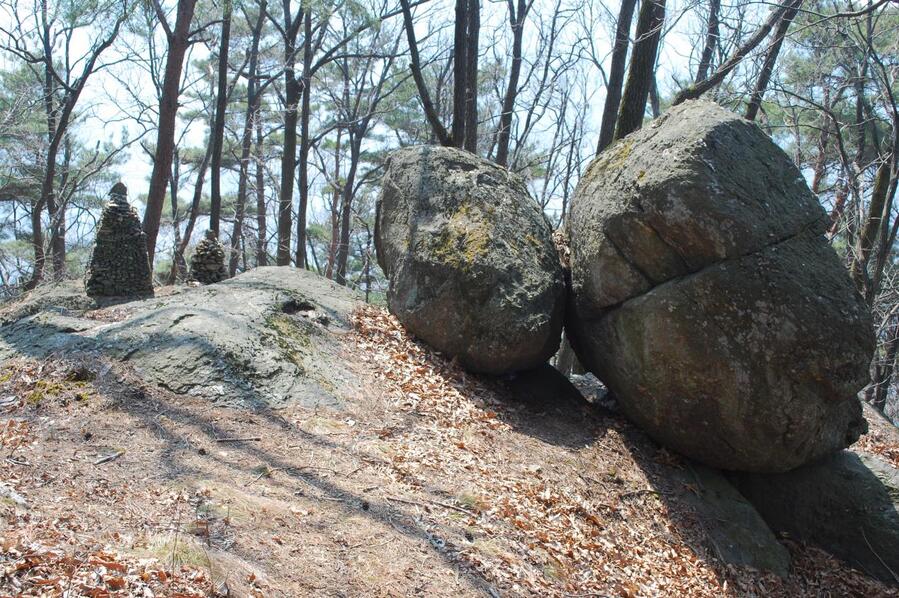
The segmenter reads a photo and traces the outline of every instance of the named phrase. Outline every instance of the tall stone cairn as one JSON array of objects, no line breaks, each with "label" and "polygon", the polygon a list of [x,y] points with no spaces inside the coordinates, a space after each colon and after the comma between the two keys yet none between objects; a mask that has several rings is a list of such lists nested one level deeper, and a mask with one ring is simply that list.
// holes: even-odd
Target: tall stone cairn
[{"label": "tall stone cairn", "polygon": [[152,275],[148,257],[146,236],[142,229],[137,213],[127,200],[127,188],[123,183],[117,182],[110,191],[110,200],[103,209],[88,270],[85,279],[85,289],[88,296],[95,297],[142,296],[153,296]]},{"label": "tall stone cairn", "polygon": [[204,239],[199,242],[190,261],[190,274],[189,279],[204,284],[211,284],[219,282],[228,278],[228,272],[225,265],[225,253],[224,248],[217,238],[216,233],[212,230],[207,230]]}]

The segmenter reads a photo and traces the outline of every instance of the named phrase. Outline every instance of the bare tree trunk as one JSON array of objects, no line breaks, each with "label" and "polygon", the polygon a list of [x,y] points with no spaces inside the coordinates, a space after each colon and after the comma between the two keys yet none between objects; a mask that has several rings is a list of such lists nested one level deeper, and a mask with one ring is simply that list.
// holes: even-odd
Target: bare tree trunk
[{"label": "bare tree trunk", "polygon": [[618,118],[615,135],[618,140],[642,126],[646,104],[652,82],[655,75],[656,58],[665,16],[665,0],[644,0],[638,18],[635,44]]},{"label": "bare tree trunk", "polygon": [[455,0],[455,19],[453,53],[453,77],[454,81],[453,98],[453,114],[451,128],[452,144],[456,147],[463,147],[465,139],[465,129],[467,122],[465,112],[467,104],[467,98],[466,89],[468,81],[466,70],[468,55],[468,41],[467,37],[468,15],[470,0]]},{"label": "bare tree trunk", "polygon": [[150,179],[146,209],[143,221],[143,229],[147,236],[148,253],[151,269],[154,261],[156,244],[171,165],[174,147],[174,136],[184,56],[189,45],[190,25],[193,17],[196,0],[179,0],[175,27],[168,36],[168,48],[159,113],[159,123],[153,169]]},{"label": "bare tree trunk", "polygon": [[[54,280],[64,280],[66,273],[66,251],[65,242],[66,220],[66,212],[67,199],[53,191],[48,199],[48,210],[50,217],[50,249]],[[67,133],[62,138],[63,153],[62,170],[58,188],[63,190],[71,162],[71,140]]]},{"label": "bare tree trunk", "polygon": [[[820,128],[817,144],[817,153],[814,164],[812,181],[811,186],[811,190],[816,196],[820,193],[822,181],[824,180],[827,161],[827,151],[829,136],[830,118],[825,117]],[[826,108],[830,109],[830,90],[828,86],[824,84],[823,89],[823,104]]]},{"label": "bare tree trunk", "polygon": [[616,27],[615,41],[612,52],[612,59],[601,124],[600,135],[597,147],[597,155],[613,141],[624,79],[629,43],[629,36],[636,0],[622,0]]},{"label": "bare tree trunk", "polygon": [[768,49],[758,78],[745,114],[745,118],[751,121],[755,119],[760,108],[764,94],[773,72],[779,53],[788,30],[798,11],[801,0],[795,2],[784,13],[775,31],[774,39]]},{"label": "bare tree trunk", "polygon": [[[110,33],[93,46],[81,62],[81,71],[72,83],[58,88],[55,83],[61,77],[55,72],[53,50],[56,36],[51,33],[51,21],[48,17],[48,0],[41,0],[40,39],[42,44],[44,71],[44,103],[46,112],[48,148],[45,157],[45,166],[42,178],[40,198],[32,206],[31,222],[32,226],[32,243],[35,256],[31,279],[24,285],[25,290],[35,288],[43,277],[46,257],[43,245],[41,213],[46,206],[50,219],[51,235],[51,255],[56,263],[55,273],[59,278],[65,274],[65,250],[64,237],[65,225],[64,204],[57,206],[55,191],[56,164],[60,145],[64,140],[73,112],[86,83],[94,71],[98,58],[115,40],[128,12],[121,13]],[[53,102],[57,91],[62,91],[62,97],[58,106]],[[65,56],[67,64],[71,57]]]},{"label": "bare tree trunk", "polygon": [[307,264],[306,255],[306,236],[307,214],[309,194],[308,167],[309,154],[311,145],[310,140],[311,84],[312,78],[311,74],[313,53],[311,38],[312,34],[311,11],[306,11],[304,22],[304,41],[301,107],[300,119],[301,133],[299,164],[299,187],[300,195],[296,229],[297,242],[295,262],[297,268],[305,268]]},{"label": "bare tree trunk", "polygon": [[881,222],[882,227],[878,244],[877,256],[871,277],[868,293],[870,295],[869,303],[873,304],[875,298],[881,287],[885,265],[891,254],[890,248],[894,245],[897,232],[899,228],[899,218],[895,219],[891,226],[889,219],[896,196],[899,177],[894,173],[888,193],[888,198],[883,211],[884,216]]},{"label": "bare tree trunk", "polygon": [[[175,252],[179,260],[183,262],[186,249],[189,244],[198,217],[204,182],[211,158],[211,145],[207,145],[207,150],[197,172],[197,177],[193,194],[190,212],[184,234],[180,244],[177,248]],[[177,274],[173,260],[173,267],[170,273],[170,280],[174,281]]]},{"label": "bare tree trunk", "polygon": [[221,200],[221,165],[224,141],[225,117],[228,100],[228,68],[232,6],[231,0],[224,0],[219,53],[218,60],[218,74],[215,119],[212,131],[212,143],[213,149],[211,165],[211,193],[210,228],[220,238]]},{"label": "bare tree trunk", "polygon": [[874,365],[874,379],[866,397],[871,405],[882,413],[885,408],[894,371],[897,354],[899,350],[899,317],[894,315],[888,328],[887,337],[884,346],[884,357],[881,363]]},{"label": "bare tree trunk", "polygon": [[832,237],[839,231],[839,227],[845,208],[846,201],[849,193],[848,183],[844,181],[837,183],[836,189],[835,202],[830,214],[831,226],[827,234]]},{"label": "bare tree trunk", "polygon": [[265,195],[265,166],[264,143],[261,117],[257,118],[255,123],[256,129],[256,182],[255,186],[257,206],[257,243],[256,260],[257,266],[268,266],[267,241],[267,213]]},{"label": "bare tree trunk", "polygon": [[230,240],[229,275],[233,277],[236,273],[243,232],[243,223],[245,215],[248,189],[249,166],[252,148],[254,123],[259,117],[259,102],[257,89],[258,85],[257,78],[258,49],[265,13],[266,2],[263,0],[260,5],[259,15],[252,31],[252,41],[249,49],[247,79],[247,102],[244,125],[241,140],[241,152],[239,168],[238,193],[234,223]]},{"label": "bare tree trunk", "polygon": [[335,265],[340,233],[340,207],[341,203],[340,199],[342,195],[340,184],[340,168],[342,128],[338,128],[335,148],[334,171],[334,187],[332,196],[331,217],[331,236],[329,247],[325,276],[330,279],[333,279]]},{"label": "bare tree trunk", "polygon": [[713,55],[719,39],[719,24],[720,0],[710,0],[709,9],[706,38],[697,71],[697,74],[694,81],[698,83],[705,80],[707,77]]},{"label": "bare tree trunk", "polygon": [[346,273],[352,224],[351,215],[355,178],[361,153],[361,144],[364,130],[360,127],[355,130],[351,127],[349,131],[350,145],[350,163],[343,191],[343,200],[341,206],[341,225],[340,242],[338,248],[335,281],[340,284],[346,286],[347,282]]},{"label": "bare tree trunk", "polygon": [[173,154],[173,158],[172,173],[170,179],[170,193],[171,213],[174,238],[174,244],[175,250],[173,251],[172,264],[169,277],[169,284],[173,284],[179,277],[184,277],[187,272],[187,267],[182,253],[177,250],[181,245],[181,238],[180,225],[178,211],[178,191],[180,183],[180,157],[177,147]]},{"label": "bare tree trunk", "polygon": [[513,36],[512,60],[508,82],[503,102],[499,125],[496,134],[497,144],[496,163],[502,166],[507,166],[513,116],[518,90],[522,59],[524,23],[532,4],[527,0],[518,0],[517,9],[513,3],[509,1],[509,18]]},{"label": "bare tree trunk", "polygon": [[799,6],[802,0],[785,0],[782,4],[778,5],[771,13],[763,25],[759,27],[747,41],[713,73],[707,78],[697,82],[678,93],[671,105],[676,105],[690,99],[698,98],[707,91],[720,84],[724,79],[743,59],[765,39],[773,28],[780,20],[784,13],[794,5]]},{"label": "bare tree trunk", "polygon": [[292,228],[292,212],[294,184],[295,180],[298,107],[300,96],[300,84],[295,75],[295,59],[297,39],[303,12],[302,7],[294,21],[290,16],[290,0],[283,0],[285,43],[285,102],[284,135],[281,168],[281,184],[278,213],[278,240],[276,262],[279,266],[289,265]]},{"label": "bare tree trunk", "polygon": [[469,5],[467,13],[468,23],[468,32],[466,38],[466,49],[467,53],[465,71],[466,81],[465,104],[465,139],[462,145],[467,151],[477,154],[478,109],[477,105],[478,91],[478,55],[479,49],[480,11],[479,0],[469,0]]},{"label": "bare tree trunk", "polygon": [[[54,244],[56,233],[54,226],[56,211],[54,188],[57,154],[59,143],[60,124],[57,119],[58,109],[54,101],[56,94],[56,83],[53,77],[51,34],[48,19],[48,0],[41,0],[42,37],[45,63],[43,89],[45,114],[47,122],[48,151],[45,160],[45,167],[42,182],[40,205],[46,206],[50,220],[50,244],[51,262],[55,267],[56,258],[54,250]],[[40,243],[39,252],[35,243],[35,249],[36,263],[35,272],[37,272],[37,255],[41,254],[41,262],[40,267],[43,271],[44,252],[42,235],[35,234],[35,241]],[[38,209],[38,221],[40,222],[40,209]],[[36,230],[40,231],[40,224]]]},{"label": "bare tree trunk", "polygon": [[890,169],[889,162],[885,160],[879,165],[875,179],[874,187],[871,194],[868,213],[857,241],[858,245],[850,269],[850,273],[860,293],[866,297],[870,306],[873,302],[874,295],[870,291],[870,280],[867,270],[868,262],[878,234],[881,228],[882,219],[890,214],[884,214],[884,209],[890,187]]}]

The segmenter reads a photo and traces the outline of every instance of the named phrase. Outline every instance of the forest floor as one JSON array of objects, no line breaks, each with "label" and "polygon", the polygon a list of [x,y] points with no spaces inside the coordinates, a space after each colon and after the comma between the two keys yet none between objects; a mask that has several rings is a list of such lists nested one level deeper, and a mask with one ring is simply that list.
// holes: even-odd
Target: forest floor
[{"label": "forest floor", "polygon": [[[616,414],[593,404],[507,400],[506,383],[525,391],[532,379],[505,382],[476,379],[408,337],[397,321],[381,309],[368,307],[356,312],[354,329],[340,337],[341,351],[362,382],[358,396],[342,410],[293,406],[277,410],[211,409],[208,400],[171,393],[146,383],[124,364],[95,355],[65,355],[46,360],[16,359],[3,363],[0,380],[0,596],[571,596],[864,596],[899,595],[818,550],[784,539],[794,561],[788,578],[721,564],[708,549],[702,523],[678,496],[694,490],[669,474],[690,465],[655,445]],[[861,446],[899,464],[899,446],[875,430]]]}]

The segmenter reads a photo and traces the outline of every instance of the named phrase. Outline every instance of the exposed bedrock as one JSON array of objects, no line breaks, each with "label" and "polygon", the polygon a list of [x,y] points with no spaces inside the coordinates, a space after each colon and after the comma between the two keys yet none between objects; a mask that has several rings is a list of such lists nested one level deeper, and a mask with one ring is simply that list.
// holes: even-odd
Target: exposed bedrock
[{"label": "exposed bedrock", "polygon": [[798,539],[816,544],[870,575],[890,584],[899,586],[899,470],[874,456],[847,451],[842,451],[787,473],[772,475],[750,474],[734,474],[732,480],[740,491],[755,507],[772,528]]}]

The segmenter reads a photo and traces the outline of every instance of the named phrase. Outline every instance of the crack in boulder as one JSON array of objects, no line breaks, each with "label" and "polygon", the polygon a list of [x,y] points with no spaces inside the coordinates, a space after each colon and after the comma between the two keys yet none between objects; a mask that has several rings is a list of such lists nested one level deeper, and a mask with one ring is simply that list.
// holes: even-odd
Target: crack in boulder
[{"label": "crack in boulder", "polygon": [[583,364],[605,382],[618,398],[622,410],[661,443],[710,465],[728,470],[786,471],[854,442],[863,421],[855,393],[867,383],[867,367],[874,348],[869,313],[838,257],[822,234],[826,216],[791,161],[758,127],[708,102],[687,102],[670,110],[657,124],[619,141],[596,159],[574,193],[568,225],[571,248],[571,294],[565,327]]}]

